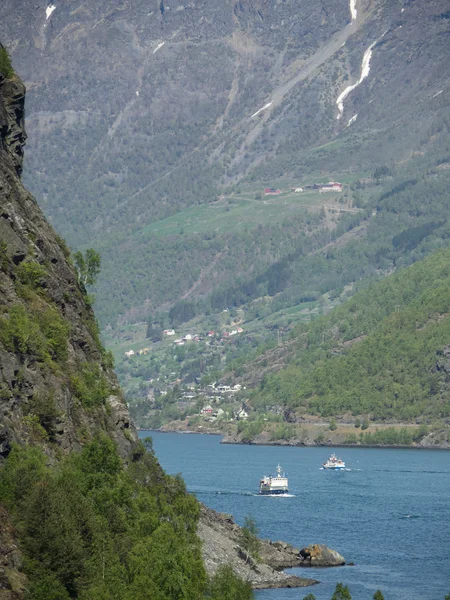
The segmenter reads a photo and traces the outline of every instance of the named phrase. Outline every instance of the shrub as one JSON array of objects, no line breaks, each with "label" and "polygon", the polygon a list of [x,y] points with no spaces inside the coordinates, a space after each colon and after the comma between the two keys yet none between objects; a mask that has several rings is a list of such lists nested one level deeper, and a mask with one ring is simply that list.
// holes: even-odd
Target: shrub
[{"label": "shrub", "polygon": [[105,376],[98,366],[93,363],[84,363],[74,375],[70,379],[72,391],[85,407],[90,408],[105,404],[107,397],[111,394],[111,389]]},{"label": "shrub", "polygon": [[35,261],[31,260],[25,260],[16,267],[16,274],[20,282],[24,285],[26,285],[34,289],[37,289],[43,286],[43,281],[47,273],[46,269],[42,265]]},{"label": "shrub", "polygon": [[44,310],[36,314],[41,330],[45,337],[47,344],[47,348],[51,356],[57,361],[64,362],[67,360],[68,350],[69,326],[64,320],[56,309],[48,307]]},{"label": "shrub", "polygon": [[5,78],[9,78],[13,76],[14,72],[11,61],[8,51],[4,47],[0,46],[0,72]]},{"label": "shrub", "polygon": [[211,579],[208,586],[205,597],[205,600],[250,600],[254,597],[250,583],[246,581],[243,581],[235,575],[231,566],[229,565],[222,565]]},{"label": "shrub", "polygon": [[11,307],[8,314],[0,317],[0,340],[8,351],[23,355],[26,354],[33,354],[39,359],[45,358],[45,340],[39,327],[36,322],[23,306],[17,305]]}]

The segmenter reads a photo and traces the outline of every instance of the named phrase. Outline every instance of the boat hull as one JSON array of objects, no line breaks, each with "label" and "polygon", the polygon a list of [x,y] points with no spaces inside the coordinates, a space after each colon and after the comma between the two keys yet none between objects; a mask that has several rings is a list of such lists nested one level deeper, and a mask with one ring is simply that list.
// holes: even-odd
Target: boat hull
[{"label": "boat hull", "polygon": [[259,494],[264,495],[280,495],[288,493],[289,490],[287,489],[277,489],[271,490],[269,489],[265,490],[261,490],[260,488],[259,493]]},{"label": "boat hull", "polygon": [[333,470],[337,471],[344,470],[345,468],[345,466],[325,466],[324,464],[323,469],[329,470]]}]

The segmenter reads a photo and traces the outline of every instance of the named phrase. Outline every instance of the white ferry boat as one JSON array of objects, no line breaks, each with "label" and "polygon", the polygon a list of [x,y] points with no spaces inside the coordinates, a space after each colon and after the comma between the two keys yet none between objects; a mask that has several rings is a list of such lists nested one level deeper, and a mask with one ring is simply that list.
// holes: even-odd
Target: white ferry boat
[{"label": "white ferry boat", "polygon": [[265,495],[275,495],[288,493],[288,479],[282,471],[282,467],[278,464],[276,471],[278,471],[276,475],[269,476],[265,476],[260,480],[259,493]]},{"label": "white ferry boat", "polygon": [[329,458],[327,460],[322,466],[324,469],[339,470],[345,469],[345,463],[343,460],[336,457],[335,454],[331,454]]}]

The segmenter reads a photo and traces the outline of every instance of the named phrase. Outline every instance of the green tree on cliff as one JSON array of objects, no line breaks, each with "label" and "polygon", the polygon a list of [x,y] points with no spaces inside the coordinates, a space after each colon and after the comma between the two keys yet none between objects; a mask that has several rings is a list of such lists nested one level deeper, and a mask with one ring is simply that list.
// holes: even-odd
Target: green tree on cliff
[{"label": "green tree on cliff", "polygon": [[12,66],[10,57],[7,50],[0,44],[0,73],[6,78],[10,77],[15,73]]},{"label": "green tree on cliff", "polygon": [[379,590],[377,590],[374,595],[373,598],[373,600],[384,600],[384,597],[381,591]]},{"label": "green tree on cliff", "polygon": [[99,253],[91,248],[86,250],[84,254],[80,251],[76,252],[74,256],[75,265],[78,275],[79,282],[84,286],[89,285],[94,285],[100,272],[101,258]]}]

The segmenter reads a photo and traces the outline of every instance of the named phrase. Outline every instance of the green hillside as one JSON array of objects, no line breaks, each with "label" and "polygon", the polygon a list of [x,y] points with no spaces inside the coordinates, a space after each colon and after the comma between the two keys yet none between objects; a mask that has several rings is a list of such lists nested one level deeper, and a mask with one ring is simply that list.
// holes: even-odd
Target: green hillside
[{"label": "green hillside", "polygon": [[450,417],[450,370],[444,350],[450,340],[450,250],[441,251],[360,292],[326,316],[308,325],[299,326],[294,334],[298,349],[289,366],[278,373],[266,376],[252,397],[252,404],[261,408],[280,403],[298,413],[318,414],[326,417],[348,413],[355,415],[370,414],[372,419],[429,422],[434,419],[444,419]]}]

